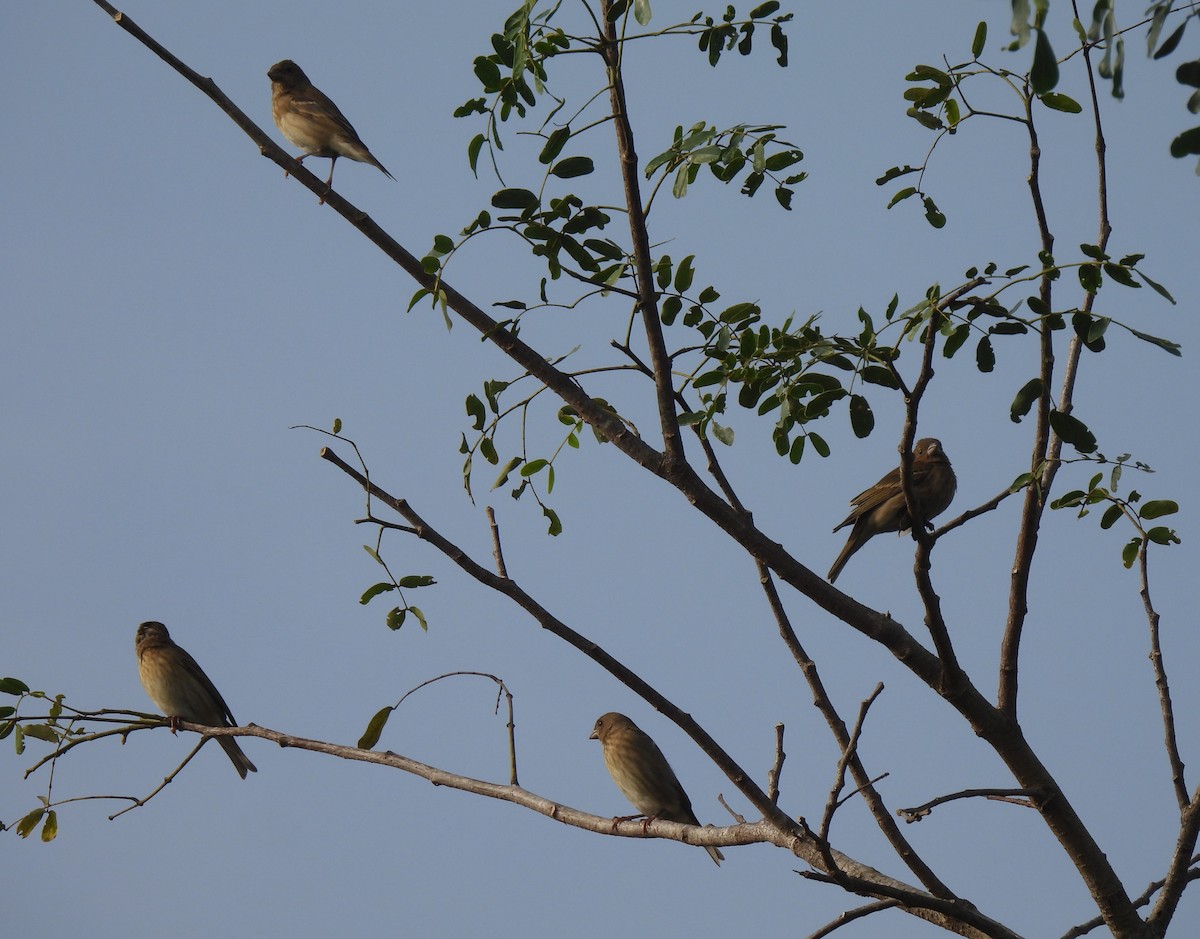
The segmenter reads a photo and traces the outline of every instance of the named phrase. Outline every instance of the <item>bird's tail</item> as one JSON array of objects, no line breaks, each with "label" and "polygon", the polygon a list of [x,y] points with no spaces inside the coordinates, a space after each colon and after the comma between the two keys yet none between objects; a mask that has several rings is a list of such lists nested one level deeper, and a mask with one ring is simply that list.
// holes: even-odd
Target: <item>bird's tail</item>
[{"label": "bird's tail", "polygon": [[257,768],[242,751],[235,738],[228,736],[216,737],[221,747],[226,753],[238,772],[241,778],[245,779],[248,772],[257,772]]}]

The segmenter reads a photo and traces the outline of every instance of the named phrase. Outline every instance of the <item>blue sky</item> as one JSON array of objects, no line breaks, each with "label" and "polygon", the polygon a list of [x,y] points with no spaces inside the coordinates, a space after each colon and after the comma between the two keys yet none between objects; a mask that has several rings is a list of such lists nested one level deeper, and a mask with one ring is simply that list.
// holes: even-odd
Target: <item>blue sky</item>
[{"label": "blue sky", "polygon": [[[482,561],[491,553],[483,505],[496,506],[510,573],[555,614],[623,660],[699,720],[762,783],[772,762],[775,722],[787,724],[783,802],[790,813],[819,819],[838,753],[777,637],[749,562],[672,491],[593,442],[560,462],[552,500],[566,531],[550,540],[537,507],[477,480],[474,506],[461,488],[463,398],[514,368],[469,330],[424,307],[405,313],[414,283],[272,163],[209,102],[90,4],[14,4],[0,43],[5,109],[0,396],[8,441],[0,547],[1,670],[82,707],[151,708],[137,680],[132,638],[139,620],[162,619],[217,683],[241,722],[352,744],[375,711],[439,673],[470,668],[500,674],[514,691],[523,786],[598,815],[629,812],[587,734],[600,712],[625,711],[661,744],[705,823],[729,820],[716,795],[750,809],[685,736],[612,679],[421,544],[395,536],[384,543],[394,572],[432,574],[439,584],[413,594],[431,628],[385,629],[386,599],[361,607],[357,597],[378,578],[354,484],[316,456],[326,439],[293,425],[344,422],[379,482]],[[211,745],[150,805],[109,823],[116,802],[65,806],[56,843],[7,839],[14,935],[573,935],[807,934],[852,903],[793,874],[798,862],[765,845],[731,849],[720,871],[696,848],[591,835],[391,771],[246,741],[260,772],[243,783]],[[765,52],[711,69],[688,40],[638,44],[629,52],[629,95],[643,161],[666,147],[675,124],[773,122],[806,154],[792,212],[704,181],[684,200],[656,199],[652,235],[730,299],[756,299],[772,321],[820,312],[825,330],[854,330],[859,305],[879,318],[894,293],[909,307],[933,281],[952,287],[969,266],[1034,260],[1024,147],[1014,125],[976,120],[936,151],[926,183],[950,222],[934,232],[913,201],[885,211],[892,188],[872,184],[888,166],[922,161],[932,136],[903,115],[903,76],[914,64],[966,59],[977,21],[989,21],[988,61],[1020,71],[1029,53],[1006,54],[1008,3],[942,1],[912,11],[892,4],[793,4],[790,69]],[[470,67],[510,5],[467,0],[457,4],[129,4],[123,10],[272,133],[266,68],[291,57],[337,102],[396,181],[363,164],[338,163],[337,189],[416,253],[470,221],[500,184],[467,168],[466,144],[481,127],[450,112],[478,91]],[[1152,574],[1187,763],[1196,764],[1200,644],[1191,623],[1197,553],[1188,528],[1198,454],[1194,429],[1199,179],[1166,146],[1189,123],[1173,63],[1148,63],[1138,37],[1128,43],[1127,100],[1104,99],[1116,255],[1137,251],[1179,302],[1172,308],[1148,290],[1105,289],[1109,314],[1184,344],[1180,359],[1112,330],[1104,356],[1084,356],[1077,405],[1107,454],[1130,452],[1158,471],[1123,485],[1180,502],[1182,545],[1154,553]],[[1133,895],[1162,873],[1174,836],[1174,811],[1135,575],[1118,563],[1126,533],[1051,512],[1039,548],[1022,663],[1024,729],[1093,827]],[[861,750],[891,806],[912,805],[960,788],[1011,784],[999,762],[901,666],[797,595],[785,597],[797,628],[846,716],[882,681]],[[1028,935],[1057,935],[1095,913],[1065,858],[1033,814],[1008,805],[955,803],[905,832],[960,893]],[[726,467],[764,529],[820,573],[837,553],[848,500],[894,464],[902,410],[879,395],[876,433],[858,442],[838,416],[821,428],[835,454],[794,466],[773,456],[768,428],[738,413]],[[1008,403],[1035,367],[1024,344],[1000,345],[996,372],[980,376],[968,354],[940,363],[921,431],[941,438],[959,474],[955,514],[990,497],[1022,472],[1031,426],[1008,421]],[[992,693],[1016,526],[1015,500],[940,543],[933,572],[963,666]],[[380,746],[467,775],[504,781],[508,754],[491,684],[455,678],[418,693],[391,720]],[[1085,117],[1041,111],[1047,203],[1062,254],[1097,238],[1094,163]],[[148,793],[192,745],[160,731],[76,751],[56,769],[55,796]],[[879,537],[852,560],[838,586],[921,633],[909,542]],[[540,272],[511,241],[474,241],[448,279],[480,304],[535,296]],[[613,298],[530,322],[526,335],[557,355],[582,342],[579,363],[603,364],[629,310]],[[837,847],[890,873],[902,873],[861,806],[851,803],[833,828]],[[0,820],[10,824],[35,805],[47,775],[21,780],[41,744],[6,761]],[[890,914],[842,929],[850,937],[932,935],[911,917]],[[588,389],[619,402],[648,435],[653,424],[630,383],[605,378]],[[576,56],[555,65],[564,88],[581,95],[602,80],[593,61]],[[506,129],[508,186],[537,182],[521,160],[538,146]],[[529,432],[547,450],[561,433],[548,404]],[[602,127],[579,145],[611,165],[611,135]],[[1060,91],[1084,99],[1080,63],[1064,64]],[[1175,922],[1180,936],[1200,926],[1195,890]],[[695,10],[658,0],[655,24]],[[1087,466],[1060,475],[1062,490],[1085,483]],[[1066,4],[1059,1],[1053,28],[1067,46]]]}]

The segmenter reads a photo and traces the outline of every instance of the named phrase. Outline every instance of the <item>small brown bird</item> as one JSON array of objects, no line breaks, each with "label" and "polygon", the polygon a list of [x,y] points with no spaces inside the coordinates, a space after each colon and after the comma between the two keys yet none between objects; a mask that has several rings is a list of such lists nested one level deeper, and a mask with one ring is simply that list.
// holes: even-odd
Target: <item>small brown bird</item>
[{"label": "small brown bird", "polygon": [[[624,715],[616,712],[610,712],[599,717],[589,738],[600,740],[606,766],[616,785],[644,818],[644,830],[655,820],[660,819],[699,826],[689,798],[663,754],[653,740]],[[718,848],[709,845],[706,850],[718,866],[725,857]],[[629,816],[613,820],[626,820],[639,816]]]},{"label": "small brown bird", "polygon": [[[165,626],[161,622],[150,621],[139,624],[135,643],[141,683],[156,706],[173,722],[182,720],[214,727],[238,726],[222,696],[194,659],[171,639]],[[215,737],[243,779],[257,769],[240,748],[235,738],[228,736]]]},{"label": "small brown bird", "polygon": [[331,186],[334,167],[339,156],[374,165],[390,178],[395,178],[371,153],[350,123],[332,101],[312,84],[301,68],[291,60],[285,59],[272,66],[267,73],[272,82],[272,114],[276,124],[288,141],[305,151],[295,158],[299,162],[310,156],[331,158],[330,173],[325,185]]},{"label": "small brown bird", "polygon": [[[845,545],[828,574],[829,582],[834,582],[851,556],[876,534],[895,531],[902,532],[908,530],[912,524],[901,485],[900,470],[898,466],[868,489],[852,499],[853,510],[833,531],[853,523],[853,528]],[[911,473],[911,491],[926,522],[938,515],[950,505],[956,490],[956,477],[939,440],[932,438],[923,438],[914,445]]]}]

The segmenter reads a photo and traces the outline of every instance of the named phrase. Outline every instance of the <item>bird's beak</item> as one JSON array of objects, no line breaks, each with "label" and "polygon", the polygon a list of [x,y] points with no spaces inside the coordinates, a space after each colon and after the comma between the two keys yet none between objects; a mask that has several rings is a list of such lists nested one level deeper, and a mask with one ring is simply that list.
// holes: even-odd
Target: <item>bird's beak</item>
[{"label": "bird's beak", "polygon": [[588,739],[593,740],[599,740],[598,732],[594,729],[590,735],[589,735]]}]

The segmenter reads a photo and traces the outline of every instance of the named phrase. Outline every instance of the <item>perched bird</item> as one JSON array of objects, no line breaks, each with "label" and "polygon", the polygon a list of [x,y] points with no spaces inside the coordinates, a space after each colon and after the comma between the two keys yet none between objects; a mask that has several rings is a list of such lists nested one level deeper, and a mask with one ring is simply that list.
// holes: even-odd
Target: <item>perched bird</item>
[{"label": "perched bird", "polygon": [[[829,581],[833,583],[851,556],[876,534],[893,531],[902,532],[910,528],[912,524],[901,485],[900,470],[897,466],[870,488],[852,499],[853,510],[833,531],[853,523],[853,528],[845,545],[828,574]],[[926,522],[948,508],[956,492],[956,477],[939,440],[932,438],[923,438],[915,443],[910,478],[911,491]]]},{"label": "perched bird", "polygon": [[[170,638],[168,631],[161,622],[150,621],[139,624],[136,636],[136,649],[141,683],[156,706],[174,723],[179,720],[216,727],[237,726],[228,706],[215,686],[193,658]],[[257,769],[240,748],[235,738],[228,736],[215,737],[243,779]]]},{"label": "perched bird", "polygon": [[[654,821],[659,819],[700,826],[688,797],[659,747],[624,714],[610,712],[599,717],[589,738],[600,740],[606,766],[618,788],[645,818],[644,830]],[[710,846],[706,850],[718,866],[725,857],[718,848]]]},{"label": "perched bird", "polygon": [[350,123],[332,101],[312,84],[301,68],[288,58],[272,65],[267,74],[272,82],[272,114],[276,124],[287,140],[304,151],[296,158],[299,163],[309,156],[331,158],[330,173],[325,185],[331,186],[334,167],[339,156],[374,165],[390,178],[395,178],[371,153]]}]

